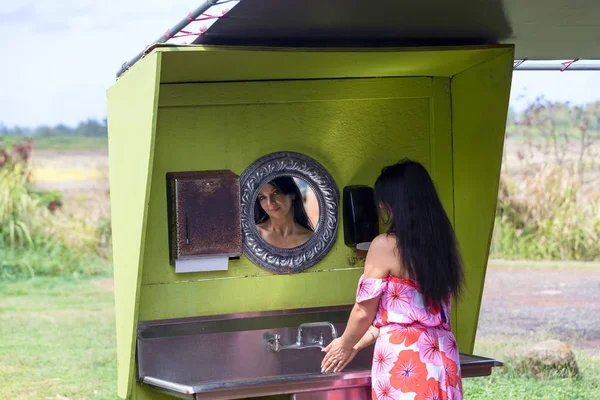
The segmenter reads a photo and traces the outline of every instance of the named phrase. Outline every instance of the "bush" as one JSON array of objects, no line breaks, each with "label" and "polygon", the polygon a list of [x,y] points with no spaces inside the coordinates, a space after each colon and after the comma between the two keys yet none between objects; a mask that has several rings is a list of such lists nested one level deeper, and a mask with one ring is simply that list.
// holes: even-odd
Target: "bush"
[{"label": "bush", "polygon": [[30,171],[27,163],[31,149],[30,143],[23,145],[15,145],[10,152],[8,148],[0,148],[0,245],[9,246],[18,246],[32,245],[32,239],[33,231],[38,227],[36,223],[39,219],[43,219],[44,210],[39,205],[39,201],[31,196],[28,189]]},{"label": "bush", "polygon": [[15,279],[37,275],[52,276],[70,274],[96,275],[106,272],[106,261],[110,256],[111,237],[110,222],[106,214],[95,215],[87,210],[79,215],[62,209],[62,195],[58,192],[41,192],[32,190],[29,183],[30,169],[28,161],[31,148],[30,142],[19,145],[0,147],[0,279]]},{"label": "bush", "polygon": [[32,197],[38,198],[40,206],[48,209],[52,212],[62,207],[63,205],[63,199],[62,194],[58,191],[31,191]]},{"label": "bush", "polygon": [[600,236],[600,196],[596,191],[586,192],[579,180],[565,169],[555,165],[543,164],[537,169],[511,177],[504,174],[501,180],[497,210],[495,231],[492,246],[492,256],[496,258],[516,259],[570,260],[589,261],[600,260],[600,248],[597,244]]},{"label": "bush", "polygon": [[600,101],[583,107],[549,101],[540,97],[518,115],[514,116],[506,132],[507,137],[503,161],[495,228],[491,251],[493,258],[596,261],[600,260],[600,248],[597,244],[600,237],[600,191],[597,183],[600,178]]}]

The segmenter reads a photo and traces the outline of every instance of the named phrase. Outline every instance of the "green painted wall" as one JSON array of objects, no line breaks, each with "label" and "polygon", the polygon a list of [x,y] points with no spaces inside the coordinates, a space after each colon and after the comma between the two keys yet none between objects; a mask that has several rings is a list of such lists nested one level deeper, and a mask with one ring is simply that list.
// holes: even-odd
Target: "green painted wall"
[{"label": "green painted wall", "polygon": [[[244,258],[231,262],[228,272],[175,274],[168,262],[165,174],[170,171],[217,169],[228,168],[239,174],[255,160],[264,154],[284,150],[297,151],[310,156],[322,163],[333,176],[341,191],[344,186],[362,183],[372,185],[382,167],[405,157],[412,157],[429,166],[431,156],[434,82],[432,78],[385,78],[375,79],[259,83],[244,86],[242,90],[250,99],[240,104],[237,84],[186,85],[191,92],[185,105],[159,107],[143,273],[139,319],[156,319],[240,312],[347,304],[353,304],[358,278],[363,269],[353,268],[347,260],[351,250],[343,244],[343,230],[338,230],[338,239],[334,247],[322,262],[307,271],[297,275],[275,275],[261,269]],[[435,100],[446,116],[450,109],[449,92],[439,91]],[[451,208],[452,190],[448,186],[443,196]],[[209,102],[218,95],[224,105],[214,105]],[[440,151],[451,153],[450,140],[445,140],[446,148]]]},{"label": "green painted wall", "polygon": [[118,395],[124,397],[131,392],[132,382],[131,376],[134,369],[134,351],[137,320],[137,309],[142,267],[142,257],[146,232],[145,225],[148,209],[145,205],[149,195],[149,183],[152,166],[154,134],[158,96],[157,88],[160,71],[160,54],[152,54],[142,63],[137,64],[132,71],[108,91],[108,116],[110,172],[110,191],[112,222],[116,332],[117,338],[118,382]]},{"label": "green painted wall", "polygon": [[[115,238],[115,267],[120,397],[162,398],[137,383],[131,392],[136,373],[133,362],[135,327],[139,320],[345,304],[352,304],[361,268],[349,264],[350,249],[344,246],[341,219],[337,242],[325,259],[311,269],[296,275],[272,275],[243,258],[231,262],[227,272],[176,274],[168,259],[165,173],[172,171],[229,169],[239,174],[257,158],[273,151],[298,151],[314,158],[324,165],[335,179],[341,192],[345,185],[373,183],[381,168],[406,156],[423,162],[432,174],[446,210],[455,224],[467,266],[468,294],[454,308],[452,316],[461,351],[472,352],[494,212],[513,54],[510,45],[484,49],[353,51],[279,51],[202,48],[159,49],[126,73],[109,93],[109,119],[112,197]],[[144,92],[145,96],[138,106],[126,108]],[[141,123],[134,126],[125,120],[126,112],[136,114],[128,118]],[[137,181],[129,192],[126,187],[127,180]],[[436,77],[422,77],[427,72],[435,73]],[[136,166],[132,171],[126,162]]]},{"label": "green painted wall", "polygon": [[452,111],[453,133],[455,220],[455,228],[465,264],[465,271],[467,288],[457,308],[458,318],[455,330],[461,351],[471,353],[474,344],[496,207],[499,180],[512,73],[512,64],[507,63],[506,57],[498,57],[459,74],[452,79]]},{"label": "green painted wall", "polygon": [[[159,108],[151,195],[142,286],[141,319],[154,319],[201,315],[352,303],[358,271],[348,272],[315,272],[348,267],[349,249],[343,243],[342,229],[338,231],[338,241],[323,261],[300,275],[274,275],[257,267],[245,258],[230,263],[229,271],[176,275],[168,263],[166,212],[165,174],[170,171],[229,169],[239,174],[258,158],[267,153],[285,150],[301,152],[320,161],[333,176],[340,189],[349,184],[372,184],[383,166],[409,155],[429,165],[430,153],[430,109],[432,78],[384,79],[295,82],[283,82],[249,85],[244,88],[245,93],[255,96],[252,104],[218,105],[205,104]],[[211,98],[211,92],[231,95],[231,103],[236,101],[235,84],[196,85],[202,95]],[[405,87],[410,91],[420,90],[420,98],[401,98]],[[198,103],[198,96],[189,96],[190,103]],[[355,90],[356,86],[369,88],[371,92]],[[370,95],[367,99],[360,98],[362,93]],[[210,280],[226,277],[230,280]]]}]

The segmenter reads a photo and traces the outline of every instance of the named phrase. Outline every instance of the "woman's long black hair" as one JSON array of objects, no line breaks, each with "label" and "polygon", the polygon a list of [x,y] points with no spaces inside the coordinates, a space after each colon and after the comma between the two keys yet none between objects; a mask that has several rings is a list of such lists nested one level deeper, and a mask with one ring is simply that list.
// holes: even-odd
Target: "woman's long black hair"
[{"label": "woman's long black hair", "polygon": [[388,233],[396,235],[397,241],[397,250],[403,266],[407,269],[410,277],[420,285],[425,301],[430,301],[434,307],[439,307],[442,301],[448,301],[451,294],[456,297],[460,295],[464,279],[462,262],[453,228],[439,198],[433,182],[428,172],[420,163],[409,160],[403,160],[398,163],[384,168],[376,181],[374,189],[377,204],[387,209],[391,223]]},{"label": "woman's long black hair", "polygon": [[[292,201],[293,216],[296,223],[309,230],[314,232],[314,229],[305,209],[304,204],[303,197],[299,188],[292,177],[283,176],[274,179],[268,183],[274,186],[282,192],[282,193],[288,195],[293,194],[296,196]],[[254,213],[255,223],[257,224],[262,223],[268,220],[269,216],[261,206],[258,196],[255,202]]]}]

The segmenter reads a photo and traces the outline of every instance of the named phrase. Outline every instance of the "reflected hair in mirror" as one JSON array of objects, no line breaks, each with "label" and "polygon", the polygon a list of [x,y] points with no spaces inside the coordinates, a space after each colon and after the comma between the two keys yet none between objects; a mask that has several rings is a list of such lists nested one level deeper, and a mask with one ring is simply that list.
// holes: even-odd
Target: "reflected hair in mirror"
[{"label": "reflected hair in mirror", "polygon": [[[307,214],[304,204],[304,198],[298,186],[292,177],[282,176],[267,182],[279,190],[285,195],[293,195],[292,206],[294,221],[304,228],[314,232],[314,227]],[[256,197],[254,208],[254,220],[257,225],[269,220],[269,216],[265,211],[261,205],[259,196]]]}]

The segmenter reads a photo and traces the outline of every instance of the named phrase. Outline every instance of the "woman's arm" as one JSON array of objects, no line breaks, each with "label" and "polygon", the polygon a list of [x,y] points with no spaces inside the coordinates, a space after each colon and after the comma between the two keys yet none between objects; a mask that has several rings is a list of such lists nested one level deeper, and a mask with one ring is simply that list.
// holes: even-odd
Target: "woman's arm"
[{"label": "woman's arm", "polygon": [[345,367],[354,357],[359,350],[367,346],[374,341],[368,330],[374,320],[380,296],[360,303],[356,303],[351,313],[346,329],[341,337],[334,340],[323,350],[327,353],[323,359],[321,368],[323,372],[341,372]]},{"label": "woman's arm", "polygon": [[[385,234],[378,236],[373,240],[369,249],[365,263],[364,274],[366,278],[373,278],[380,279],[387,278],[391,272],[390,267],[390,261],[393,261],[393,252],[395,244],[395,239]],[[371,326],[376,315],[379,301],[381,296],[355,304],[352,311],[345,331],[341,338],[348,346],[353,347],[367,333],[367,329]]]},{"label": "woman's arm", "polygon": [[370,299],[359,303],[355,303],[345,330],[343,335],[340,338],[344,346],[351,348],[355,346],[368,332],[367,331],[372,324],[375,318],[379,301],[381,296],[377,296],[376,298]]},{"label": "woman's arm", "polygon": [[[323,372],[334,371],[340,371],[352,357],[353,349],[365,335],[372,324],[376,314],[381,295],[377,297],[355,304],[349,318],[349,320],[343,335],[339,338],[333,341],[325,350],[327,354],[323,360],[322,365]],[[390,273],[389,263],[392,247],[390,247],[388,235],[379,235],[371,244],[365,263],[365,277],[379,279],[386,278]]]},{"label": "woman's arm", "polygon": [[374,326],[370,326],[365,334],[354,347],[354,350],[358,352],[359,351],[373,344],[377,339],[379,335],[379,330],[378,328]]},{"label": "woman's arm", "polygon": [[[344,359],[342,363],[336,366],[333,372],[341,372],[353,359],[359,351],[373,344],[377,340],[379,333],[379,329],[373,326],[370,326],[364,336],[358,342],[353,348],[351,352],[348,357]],[[328,372],[331,370],[328,368],[323,368],[321,372]]]}]

